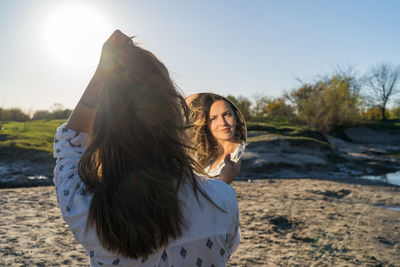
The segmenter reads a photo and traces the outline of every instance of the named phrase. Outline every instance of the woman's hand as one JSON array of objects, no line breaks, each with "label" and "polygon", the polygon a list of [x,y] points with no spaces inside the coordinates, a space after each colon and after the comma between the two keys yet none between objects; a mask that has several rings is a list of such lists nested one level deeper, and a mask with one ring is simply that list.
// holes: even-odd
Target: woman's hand
[{"label": "woman's hand", "polygon": [[235,163],[234,161],[230,160],[230,154],[227,154],[225,158],[224,159],[225,166],[223,167],[219,176],[219,179],[223,180],[225,183],[229,184],[233,181],[235,177],[239,175],[241,166],[241,159],[237,162]]},{"label": "woman's hand", "polygon": [[134,46],[133,42],[131,38],[123,33],[119,30],[115,30],[109,38],[103,45],[99,64],[97,69],[100,73],[104,74],[108,74],[110,73],[121,65],[124,58],[123,55],[123,49],[128,46]]}]

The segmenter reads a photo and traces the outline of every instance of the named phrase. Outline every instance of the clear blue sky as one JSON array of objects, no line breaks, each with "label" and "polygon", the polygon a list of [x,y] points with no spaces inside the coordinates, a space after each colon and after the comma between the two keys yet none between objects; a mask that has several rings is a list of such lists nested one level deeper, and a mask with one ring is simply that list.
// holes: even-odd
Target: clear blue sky
[{"label": "clear blue sky", "polygon": [[60,103],[69,108],[74,107],[95,69],[102,44],[114,29],[118,28],[129,35],[138,35],[137,40],[157,55],[168,67],[176,83],[186,95],[198,92],[210,91],[224,95],[230,94],[251,97],[256,94],[278,96],[297,85],[296,78],[307,80],[313,77],[331,72],[335,66],[355,66],[361,74],[372,65],[383,61],[396,64],[400,64],[400,1],[337,0],[333,1],[292,0],[258,1],[177,1],[121,1],[32,1],[12,0],[0,2],[0,107],[20,107],[25,111],[49,108],[54,103]]}]

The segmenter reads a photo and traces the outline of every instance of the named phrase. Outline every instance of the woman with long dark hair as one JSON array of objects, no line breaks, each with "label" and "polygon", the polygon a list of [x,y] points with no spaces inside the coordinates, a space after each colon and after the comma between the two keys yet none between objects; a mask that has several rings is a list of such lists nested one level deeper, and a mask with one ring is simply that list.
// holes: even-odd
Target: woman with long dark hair
[{"label": "woman with long dark hair", "polygon": [[[211,177],[216,177],[224,181],[229,184],[240,173],[241,157],[245,148],[247,136],[246,125],[243,117],[238,108],[226,98],[216,94],[210,93],[199,93],[186,98],[186,101],[190,108],[190,123],[194,126],[190,130],[191,141],[195,149],[192,150],[193,157],[197,160],[202,170]],[[202,172],[196,169],[200,173]]]},{"label": "woman with long dark hair", "polygon": [[57,160],[54,175],[57,197],[63,217],[78,242],[82,244],[90,258],[91,266],[113,265],[131,266],[225,266],[226,261],[237,248],[239,241],[238,207],[233,189],[221,181],[201,178],[192,173],[196,164],[187,151],[191,149],[185,135],[185,123],[188,119],[188,109],[184,100],[171,80],[167,69],[152,53],[134,44],[131,38],[116,30],[103,46],[100,62],[94,75],[66,124],[59,127],[55,138],[54,153]]}]

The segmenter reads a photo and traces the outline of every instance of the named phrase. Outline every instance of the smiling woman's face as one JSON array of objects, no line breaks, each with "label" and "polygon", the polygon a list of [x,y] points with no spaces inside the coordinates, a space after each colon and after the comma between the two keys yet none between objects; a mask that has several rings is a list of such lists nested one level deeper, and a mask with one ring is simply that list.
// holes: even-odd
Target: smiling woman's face
[{"label": "smiling woman's face", "polygon": [[235,114],[230,104],[223,100],[217,100],[211,105],[209,115],[208,126],[212,135],[216,138],[217,141],[235,141],[235,135],[236,119]]}]

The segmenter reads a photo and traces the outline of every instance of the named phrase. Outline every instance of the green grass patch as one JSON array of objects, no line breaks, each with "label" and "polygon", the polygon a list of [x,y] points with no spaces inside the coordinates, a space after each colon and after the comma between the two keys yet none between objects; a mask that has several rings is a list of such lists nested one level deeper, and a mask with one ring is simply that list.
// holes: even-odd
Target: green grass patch
[{"label": "green grass patch", "polygon": [[[329,143],[323,141],[316,138],[309,137],[305,136],[291,136],[279,134],[275,134],[276,137],[280,136],[285,137],[283,138],[287,140],[302,141],[306,142],[308,141],[315,142],[319,143],[323,145],[329,145]],[[269,134],[262,134],[264,135],[259,135],[251,137],[248,138],[248,142],[258,142],[267,140],[271,140],[271,135]]]},{"label": "green grass patch", "polygon": [[283,133],[298,134],[305,131],[315,131],[308,127],[301,125],[295,125],[285,122],[262,122],[248,121],[250,122],[246,122],[247,130],[250,131],[267,131]]},{"label": "green grass patch", "polygon": [[51,154],[53,153],[53,143],[54,137],[57,127],[67,120],[36,120],[38,121],[18,122],[7,122],[3,123],[0,132],[0,152],[13,153],[13,151],[19,151],[19,153],[24,150],[29,151],[39,151]]},{"label": "green grass patch", "polygon": [[303,126],[299,126],[291,124],[287,122],[265,122],[251,121],[247,121],[246,124],[248,130],[262,130],[271,128],[282,129],[294,130],[303,129],[307,129],[307,128]]},{"label": "green grass patch", "polygon": [[265,140],[266,139],[258,136],[262,135],[266,133],[282,135],[288,137],[309,138],[319,140],[317,141],[327,142],[326,138],[319,132],[308,127],[299,125],[299,126],[286,123],[278,122],[247,122],[247,128],[249,137],[248,140],[250,142]]}]

